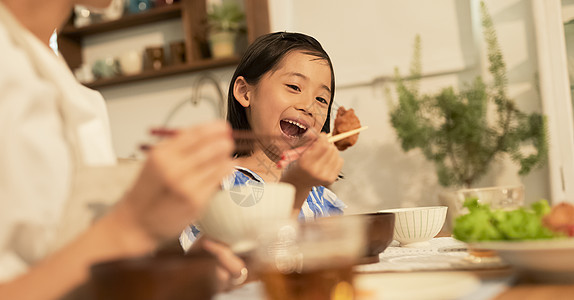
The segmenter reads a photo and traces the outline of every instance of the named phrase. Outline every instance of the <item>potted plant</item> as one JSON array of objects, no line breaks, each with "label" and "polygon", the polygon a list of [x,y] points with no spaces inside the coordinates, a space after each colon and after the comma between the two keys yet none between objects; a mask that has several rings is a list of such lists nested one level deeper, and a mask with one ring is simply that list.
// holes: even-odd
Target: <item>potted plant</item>
[{"label": "potted plant", "polygon": [[245,16],[238,3],[233,0],[224,0],[219,4],[213,5],[207,15],[209,30],[209,40],[212,57],[217,58],[233,56],[235,53],[235,45],[237,34],[243,31],[244,29]]},{"label": "potted plant", "polygon": [[[511,159],[520,166],[519,175],[525,175],[546,162],[548,148],[546,122],[544,115],[536,113],[526,113],[521,111],[513,100],[508,97],[506,90],[507,85],[506,68],[499,46],[491,18],[484,3],[481,2],[482,25],[488,54],[489,70],[494,82],[488,84],[479,76],[459,92],[452,87],[444,88],[436,94],[421,94],[418,89],[418,82],[421,76],[420,48],[420,37],[416,37],[410,78],[402,78],[396,68],[396,90],[398,97],[398,104],[390,111],[391,123],[395,130],[405,152],[416,148],[420,149],[425,157],[435,165],[439,183],[445,187],[469,188],[486,173],[495,159],[504,154],[508,154]],[[524,151],[526,146],[529,150],[528,154]]]}]

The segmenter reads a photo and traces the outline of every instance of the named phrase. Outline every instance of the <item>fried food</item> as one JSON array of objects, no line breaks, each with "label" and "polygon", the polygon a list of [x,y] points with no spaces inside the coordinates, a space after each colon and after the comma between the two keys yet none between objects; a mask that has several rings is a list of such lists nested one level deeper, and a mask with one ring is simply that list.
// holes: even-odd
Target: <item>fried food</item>
[{"label": "fried food", "polygon": [[567,203],[563,202],[551,208],[550,213],[546,215],[543,219],[543,224],[548,228],[554,231],[561,232],[570,236],[574,236],[574,205]]},{"label": "fried food", "polygon": [[[355,129],[362,127],[360,121],[355,114],[353,109],[346,110],[342,105],[338,110],[334,123],[333,135],[335,135]],[[354,135],[334,143],[339,151],[343,151],[352,146],[357,142],[358,138],[358,134]]]}]

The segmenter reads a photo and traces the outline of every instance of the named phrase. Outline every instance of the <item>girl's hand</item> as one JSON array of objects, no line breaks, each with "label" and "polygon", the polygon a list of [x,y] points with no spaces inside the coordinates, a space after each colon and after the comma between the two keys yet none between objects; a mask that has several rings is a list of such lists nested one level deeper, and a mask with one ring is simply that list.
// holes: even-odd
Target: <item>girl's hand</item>
[{"label": "girl's hand", "polygon": [[326,186],[332,184],[337,178],[340,172],[344,162],[334,144],[329,142],[326,134],[321,133],[319,137],[305,150],[301,153],[298,159],[290,164],[285,170],[282,175],[281,181],[293,184],[298,189],[305,189],[320,185]]},{"label": "girl's hand", "polygon": [[227,290],[236,285],[242,284],[247,278],[247,269],[244,261],[233,253],[227,246],[204,237],[199,237],[193,244],[190,250],[202,249],[208,251],[218,259],[217,275],[219,284],[218,285],[218,290]]},{"label": "girl's hand", "polygon": [[153,147],[148,153],[148,158],[139,177],[131,190],[117,206],[114,213],[119,214],[124,226],[130,228],[140,237],[148,239],[149,243],[157,244],[169,238],[177,236],[185,227],[193,222],[203,210],[207,202],[218,188],[224,176],[231,173],[233,169],[231,154],[233,150],[233,142],[230,128],[223,120],[184,130],[178,130],[174,137],[167,138]]}]

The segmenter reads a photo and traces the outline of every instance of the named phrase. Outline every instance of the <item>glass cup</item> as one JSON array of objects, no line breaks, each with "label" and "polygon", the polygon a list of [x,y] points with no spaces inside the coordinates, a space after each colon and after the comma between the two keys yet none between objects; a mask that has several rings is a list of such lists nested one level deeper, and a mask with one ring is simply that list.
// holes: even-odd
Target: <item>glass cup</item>
[{"label": "glass cup", "polygon": [[267,299],[274,300],[300,299],[305,300],[340,299],[355,299],[355,293],[352,268],[359,261],[365,249],[364,220],[358,217],[335,218],[319,219],[315,221],[301,224],[294,221],[270,226],[259,236],[259,246],[254,255],[256,270],[265,287]]},{"label": "glass cup", "polygon": [[471,198],[477,198],[479,204],[488,204],[491,209],[513,210],[523,206],[524,204],[524,185],[516,185],[514,186],[508,186],[492,187],[468,189],[462,189],[457,191],[457,195],[458,199],[457,204],[460,214],[468,213],[467,209],[463,207],[465,200]]}]

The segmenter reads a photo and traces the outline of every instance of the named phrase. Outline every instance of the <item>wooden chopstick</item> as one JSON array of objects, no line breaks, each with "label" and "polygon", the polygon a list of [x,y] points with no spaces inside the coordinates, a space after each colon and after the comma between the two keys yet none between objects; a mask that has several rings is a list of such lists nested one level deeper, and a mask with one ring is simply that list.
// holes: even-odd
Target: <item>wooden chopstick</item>
[{"label": "wooden chopstick", "polygon": [[[238,140],[270,139],[280,139],[281,136],[266,135],[256,134],[252,131],[248,130],[236,130],[238,129],[232,131],[232,135],[233,139]],[[173,136],[177,133],[177,129],[158,128],[154,128],[150,130],[150,135],[160,137],[169,137]]]},{"label": "wooden chopstick", "polygon": [[[237,140],[238,139],[257,139],[261,138],[268,139],[277,139],[281,138],[280,136],[262,135],[255,134],[251,131],[247,130],[232,130],[232,137]],[[333,143],[348,137],[356,134],[368,128],[368,126],[364,126],[359,128],[333,136],[331,136],[331,132],[328,136],[328,141]],[[172,129],[158,128],[150,130],[150,134],[155,136],[166,137],[172,136],[176,134],[177,130]]]},{"label": "wooden chopstick", "polygon": [[[308,147],[308,146],[301,147],[285,151],[282,153],[281,160],[277,164],[277,168],[283,168],[290,164],[293,161],[298,160],[300,156]],[[368,128],[368,126],[364,126],[359,128],[333,136],[328,137],[328,142],[334,143],[352,135],[357,134],[362,131]]]},{"label": "wooden chopstick", "polygon": [[[235,151],[238,152],[249,151],[253,149],[253,142],[259,139],[274,140],[281,139],[282,137],[278,135],[277,136],[256,134],[249,130],[232,130],[232,137],[235,142]],[[171,137],[177,134],[178,130],[177,129],[161,128],[154,128],[149,131],[150,135],[160,138],[166,138]],[[139,146],[139,150],[146,152],[153,148],[153,144],[146,143]],[[279,157],[282,153],[274,153],[274,155]],[[273,149],[267,149],[268,152]]]},{"label": "wooden chopstick", "polygon": [[335,135],[328,138],[328,141],[334,143],[348,137],[356,134],[368,128],[368,126],[364,126],[362,127]]},{"label": "wooden chopstick", "polygon": [[[280,136],[260,135],[254,133],[248,130],[232,130],[232,136],[236,143],[235,147],[235,151],[248,151],[252,149],[251,140],[260,139],[280,139]],[[364,126],[359,128],[333,136],[328,137],[328,142],[334,143],[348,137],[356,134],[368,128],[368,126]],[[161,137],[169,137],[174,135],[177,133],[177,129],[155,128],[150,130],[150,135]],[[292,161],[297,159],[303,148],[307,149],[307,145],[299,148],[288,150],[286,153],[294,152],[298,154],[293,156],[287,161]],[[148,151],[154,146],[149,144],[140,144],[140,150],[144,151]]]}]

